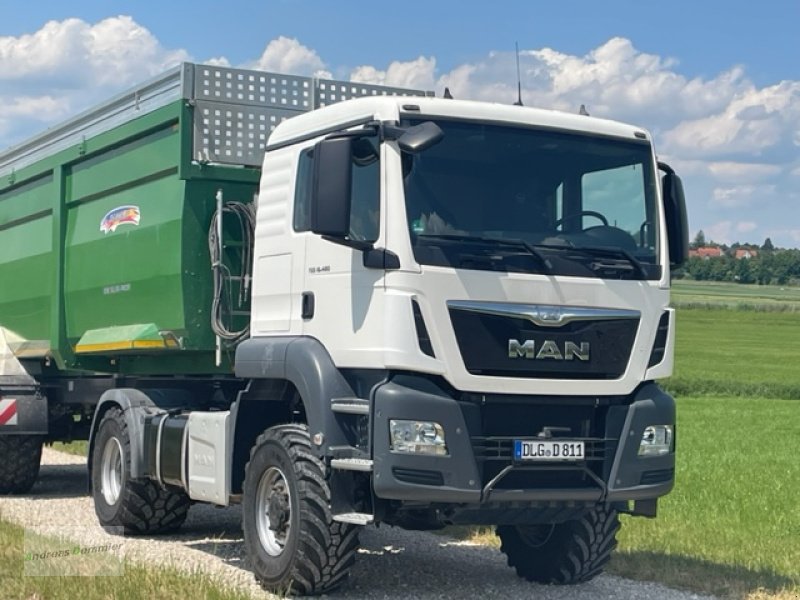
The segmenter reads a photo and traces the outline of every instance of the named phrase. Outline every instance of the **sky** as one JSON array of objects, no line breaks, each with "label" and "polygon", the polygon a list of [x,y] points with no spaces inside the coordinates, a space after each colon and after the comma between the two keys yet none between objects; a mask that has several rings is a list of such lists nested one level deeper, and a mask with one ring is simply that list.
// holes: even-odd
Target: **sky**
[{"label": "sky", "polygon": [[720,243],[748,242],[761,244],[768,236],[776,246],[800,248],[800,0],[674,0],[664,3],[641,0],[496,0],[492,2],[437,0],[395,2],[350,0],[243,0],[176,2],[88,0],[72,3],[50,0],[23,3],[0,0],[0,152],[17,143],[184,60],[434,90],[439,97],[447,86],[455,97],[506,103],[516,101],[515,43],[519,45],[522,94],[525,105],[575,112],[583,103],[592,115],[633,123],[652,131],[659,158],[671,164],[684,179],[692,235],[702,228],[706,238]]}]

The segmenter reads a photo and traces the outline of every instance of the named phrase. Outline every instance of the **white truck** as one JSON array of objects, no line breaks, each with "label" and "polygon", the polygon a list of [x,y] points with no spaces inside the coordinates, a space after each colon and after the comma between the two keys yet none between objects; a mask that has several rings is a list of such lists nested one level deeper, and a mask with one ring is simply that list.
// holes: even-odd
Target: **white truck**
[{"label": "white truck", "polygon": [[[50,407],[50,425],[25,430],[43,440],[67,437],[54,423],[54,405],[75,407],[72,437],[89,437],[92,490],[100,523],[135,533],[165,531],[181,525],[191,501],[242,505],[245,546],[256,578],[268,589],[316,595],[342,584],[356,556],[360,526],[381,523],[419,530],[462,524],[494,525],[509,563],[526,580],[557,584],[581,583],[600,573],[615,545],[620,513],[654,518],[658,499],[674,486],[675,403],[654,381],[672,374],[676,316],[669,306],[670,269],[687,258],[688,238],[682,183],[672,169],[657,160],[650,133],[639,127],[593,117],[517,106],[419,96],[385,96],[372,94],[297,114],[277,125],[266,143],[254,211],[236,209],[218,192],[209,271],[191,277],[218,277],[226,248],[244,247],[249,316],[249,334],[216,327],[215,363],[180,363],[192,336],[159,326],[157,337],[119,341],[120,327],[91,330],[68,345],[74,354],[37,371],[29,354],[18,359],[31,375],[29,396]],[[131,199],[96,236],[104,244],[117,235],[135,236],[146,226],[146,210]],[[221,222],[235,214],[255,228],[227,247]],[[215,160],[196,151],[186,171],[215,172]],[[138,284],[117,281],[103,298],[135,293]],[[194,129],[195,137],[210,136],[208,123]],[[202,190],[213,197],[214,181]]]}]

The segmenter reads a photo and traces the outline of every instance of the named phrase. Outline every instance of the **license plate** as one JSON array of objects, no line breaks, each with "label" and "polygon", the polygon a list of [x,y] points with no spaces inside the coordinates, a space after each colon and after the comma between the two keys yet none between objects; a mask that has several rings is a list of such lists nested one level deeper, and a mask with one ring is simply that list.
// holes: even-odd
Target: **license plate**
[{"label": "license plate", "polygon": [[584,451],[584,442],[580,441],[558,440],[514,440],[514,458],[518,461],[575,461],[584,460],[585,456]]}]

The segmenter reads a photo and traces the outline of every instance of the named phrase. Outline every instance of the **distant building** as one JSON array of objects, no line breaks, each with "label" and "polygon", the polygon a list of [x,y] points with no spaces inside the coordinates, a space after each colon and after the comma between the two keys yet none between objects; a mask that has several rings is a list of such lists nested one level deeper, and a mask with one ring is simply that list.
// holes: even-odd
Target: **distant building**
[{"label": "distant building", "polygon": [[695,249],[690,249],[689,254],[690,257],[697,257],[701,258],[706,259],[714,258],[723,256],[723,250],[719,247],[706,246],[702,246]]},{"label": "distant building", "polygon": [[737,248],[735,252],[735,259],[748,259],[756,257],[758,254],[758,250],[753,248]]}]

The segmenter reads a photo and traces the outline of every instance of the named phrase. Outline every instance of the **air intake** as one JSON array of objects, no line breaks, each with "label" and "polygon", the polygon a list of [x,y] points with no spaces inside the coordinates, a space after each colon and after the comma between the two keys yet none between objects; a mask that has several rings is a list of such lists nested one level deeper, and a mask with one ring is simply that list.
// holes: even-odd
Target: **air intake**
[{"label": "air intake", "polygon": [[666,348],[669,329],[669,312],[664,310],[659,322],[656,335],[649,362],[648,367],[652,367],[662,362],[664,358]]},{"label": "air intake", "polygon": [[412,299],[412,307],[416,330],[417,337],[420,350],[425,354],[431,357],[435,357],[428,331],[418,303],[417,301]]}]

